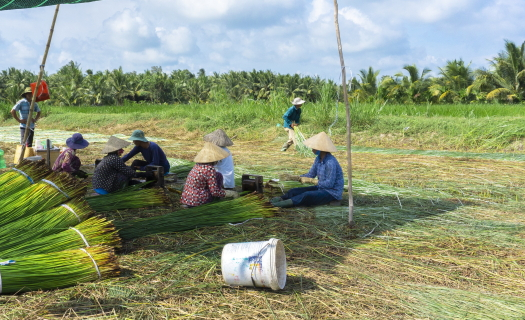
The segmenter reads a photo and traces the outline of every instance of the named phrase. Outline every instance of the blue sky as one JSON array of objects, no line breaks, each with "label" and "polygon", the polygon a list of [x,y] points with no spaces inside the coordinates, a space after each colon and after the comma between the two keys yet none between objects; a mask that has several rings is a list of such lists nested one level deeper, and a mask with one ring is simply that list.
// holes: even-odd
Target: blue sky
[{"label": "blue sky", "polygon": [[[165,72],[177,69],[188,69],[194,73],[203,67],[207,73],[246,70],[270,70],[280,73],[297,73],[339,80],[340,70],[334,24],[333,0],[103,0],[84,4],[61,6],[46,68],[51,74],[71,60],[80,63],[82,69],[104,70],[122,67],[126,71],[142,72],[152,66],[161,66]],[[339,0],[340,26],[347,71],[355,75],[361,70],[371,66],[383,75],[399,73],[405,64],[415,64],[421,69],[430,68],[435,76],[448,60],[461,59],[472,63],[473,68],[488,67],[487,61],[503,50],[505,38],[519,45],[525,41],[525,28],[521,27],[525,16],[525,0],[371,0],[367,1]],[[44,7],[35,9],[0,11],[0,71],[12,67],[37,71],[41,61],[55,7]]]}]

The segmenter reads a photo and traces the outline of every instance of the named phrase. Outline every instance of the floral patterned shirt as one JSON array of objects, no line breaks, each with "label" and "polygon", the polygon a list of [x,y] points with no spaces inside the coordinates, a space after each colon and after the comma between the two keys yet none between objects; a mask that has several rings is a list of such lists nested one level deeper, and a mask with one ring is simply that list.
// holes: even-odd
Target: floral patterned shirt
[{"label": "floral patterned shirt", "polygon": [[181,203],[192,207],[201,205],[212,201],[214,197],[225,197],[225,190],[218,184],[217,173],[214,167],[209,164],[203,164],[197,163],[188,174],[181,198]]},{"label": "floral patterned shirt", "polygon": [[60,172],[74,173],[80,169],[81,163],[80,159],[76,155],[74,149],[68,148],[62,152],[55,161],[52,168],[53,171]]}]

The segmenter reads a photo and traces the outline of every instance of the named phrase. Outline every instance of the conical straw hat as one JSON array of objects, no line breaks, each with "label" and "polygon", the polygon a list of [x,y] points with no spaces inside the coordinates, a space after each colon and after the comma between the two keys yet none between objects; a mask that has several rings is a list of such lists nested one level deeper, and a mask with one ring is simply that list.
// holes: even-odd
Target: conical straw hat
[{"label": "conical straw hat", "polygon": [[322,132],[304,141],[304,145],[312,149],[318,150],[326,152],[335,152],[338,150],[337,149],[333,143],[330,138],[325,132]]},{"label": "conical straw hat", "polygon": [[194,159],[194,162],[199,163],[209,163],[221,160],[229,156],[229,152],[226,151],[222,149],[214,144],[209,142],[205,142],[204,146],[199,152]]},{"label": "conical straw hat", "polygon": [[232,140],[231,140],[225,132],[222,129],[218,129],[204,136],[204,141],[205,141],[213,143],[218,146],[223,147],[232,146],[233,144]]},{"label": "conical straw hat", "polygon": [[126,147],[131,144],[131,143],[122,139],[112,136],[111,136],[108,141],[104,147],[102,151],[102,153],[106,153],[105,154],[113,152]]}]

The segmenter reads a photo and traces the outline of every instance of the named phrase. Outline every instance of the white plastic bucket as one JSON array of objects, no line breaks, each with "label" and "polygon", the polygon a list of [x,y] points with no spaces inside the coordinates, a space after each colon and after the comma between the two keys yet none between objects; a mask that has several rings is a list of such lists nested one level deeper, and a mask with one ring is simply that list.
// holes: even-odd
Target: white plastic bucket
[{"label": "white plastic bucket", "polygon": [[225,245],[222,252],[221,263],[222,272],[224,280],[228,285],[237,286],[245,286],[268,287],[274,290],[279,290],[284,288],[286,281],[286,259],[284,246],[281,240],[272,238],[268,241],[239,243],[233,243]]}]

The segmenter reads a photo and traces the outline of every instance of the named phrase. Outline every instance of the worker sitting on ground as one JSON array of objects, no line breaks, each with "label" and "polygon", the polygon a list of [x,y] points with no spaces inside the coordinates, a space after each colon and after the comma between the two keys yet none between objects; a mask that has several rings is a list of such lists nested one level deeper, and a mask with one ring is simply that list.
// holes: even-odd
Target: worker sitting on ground
[{"label": "worker sitting on ground", "polygon": [[71,174],[80,178],[87,178],[87,173],[81,170],[80,171],[81,162],[79,158],[76,154],[77,150],[85,148],[89,145],[89,142],[83,138],[83,137],[80,133],[76,133],[66,140],[66,144],[68,147],[60,154],[56,160],[53,165],[52,170],[58,172],[66,172]]},{"label": "worker sitting on ground", "polygon": [[231,153],[227,147],[233,145],[232,141],[222,129],[217,129],[211,133],[204,136],[204,141],[210,142],[216,145],[222,149],[229,153],[228,157],[218,161],[215,167],[216,171],[222,174],[223,178],[223,185],[224,189],[228,190],[232,190],[235,188],[234,165],[233,158]]},{"label": "worker sitting on ground", "polygon": [[222,188],[223,182],[223,176],[213,168],[217,161],[224,159],[229,156],[228,152],[209,142],[205,142],[204,146],[195,157],[194,162],[197,162],[187,176],[181,198],[181,203],[188,207],[193,207],[205,204],[214,200],[214,197],[218,198],[229,197],[237,197],[239,194],[231,190],[225,190]]},{"label": "worker sitting on ground", "polygon": [[131,166],[135,169],[144,171],[147,165],[156,166],[160,166],[164,167],[164,173],[167,174],[170,169],[170,165],[163,150],[154,142],[147,140],[143,131],[139,130],[134,130],[131,136],[128,140],[132,140],[135,146],[130,152],[122,157],[122,161],[125,163],[131,158],[140,152],[145,160],[139,160],[137,159],[132,162]]},{"label": "worker sitting on ground", "polygon": [[121,139],[111,136],[101,152],[107,154],[96,167],[92,179],[92,184],[95,191],[99,194],[108,194],[119,190],[129,185],[130,179],[136,175],[135,171],[130,167],[126,166],[124,162],[120,157],[124,152],[123,148],[127,147],[131,143]]},{"label": "worker sitting on ground", "polygon": [[[34,103],[34,112],[36,112],[36,116],[32,119],[27,139],[28,140],[24,141],[24,137],[30,110],[30,106],[33,95],[30,87],[27,87],[21,95],[22,99],[18,101],[15,105],[11,110],[11,114],[16,121],[20,123],[21,144],[32,148],[35,124],[40,117],[41,111],[37,103]],[[20,116],[16,115],[19,111]]]},{"label": "worker sitting on ground", "polygon": [[[300,181],[303,183],[314,183],[314,186],[290,189],[287,193],[280,197],[276,197],[271,200],[272,204],[277,207],[287,208],[295,206],[310,206],[326,204],[336,200],[341,201],[344,188],[344,179],[342,170],[337,160],[331,153],[337,151],[336,147],[326,133],[322,132],[304,141],[305,145],[311,148],[313,152],[317,155],[313,165],[308,173],[301,176]],[[313,179],[318,176],[318,180]]]}]

